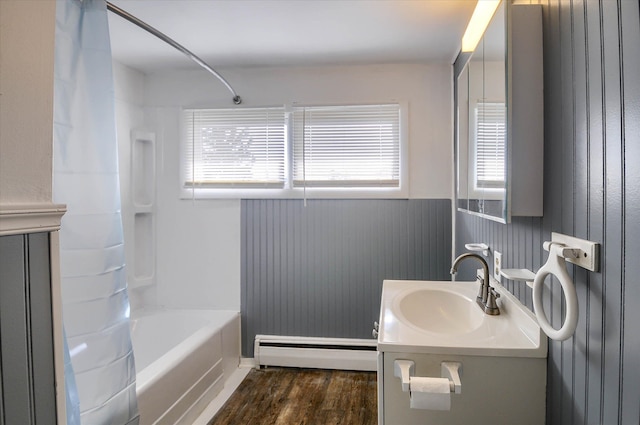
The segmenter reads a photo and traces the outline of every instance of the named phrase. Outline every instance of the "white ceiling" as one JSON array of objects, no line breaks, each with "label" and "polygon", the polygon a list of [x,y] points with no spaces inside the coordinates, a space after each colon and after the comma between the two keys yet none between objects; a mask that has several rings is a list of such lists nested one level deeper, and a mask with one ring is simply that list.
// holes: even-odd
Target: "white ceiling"
[{"label": "white ceiling", "polygon": [[[385,63],[451,63],[459,50],[461,37],[477,0],[109,0],[115,5],[123,9],[164,33],[200,57],[213,67],[300,66]],[[135,25],[110,12],[109,21],[113,56],[116,60],[147,73],[170,69],[183,69],[197,66],[181,53]]]}]

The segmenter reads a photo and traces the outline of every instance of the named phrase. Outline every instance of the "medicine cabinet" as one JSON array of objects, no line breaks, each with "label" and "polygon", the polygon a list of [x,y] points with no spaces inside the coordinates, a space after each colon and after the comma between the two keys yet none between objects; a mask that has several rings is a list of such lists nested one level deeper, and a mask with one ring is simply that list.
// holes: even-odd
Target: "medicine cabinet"
[{"label": "medicine cabinet", "polygon": [[543,162],[543,98],[542,15],[540,5],[513,5],[507,0],[502,0],[473,53],[460,53],[458,60],[463,66],[457,64],[456,89],[457,120],[456,143],[456,201],[458,210],[504,223],[510,222],[512,216],[542,216]]}]

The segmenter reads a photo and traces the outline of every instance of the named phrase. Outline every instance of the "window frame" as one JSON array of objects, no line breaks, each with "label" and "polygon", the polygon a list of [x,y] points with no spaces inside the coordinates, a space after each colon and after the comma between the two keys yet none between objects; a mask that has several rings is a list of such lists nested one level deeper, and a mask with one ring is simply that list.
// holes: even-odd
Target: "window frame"
[{"label": "window frame", "polygon": [[[180,169],[178,178],[179,198],[192,200],[205,199],[327,199],[335,198],[340,199],[399,199],[408,198],[409,191],[408,148],[408,102],[387,101],[385,102],[357,103],[302,104],[285,105],[285,165],[285,182],[283,188],[195,188],[190,188],[185,186],[184,166],[186,153],[185,146],[186,141],[185,120],[180,117]],[[293,139],[290,128],[292,106],[296,108],[302,107],[368,105],[383,105],[385,104],[397,104],[399,108],[399,187],[293,187]],[[184,107],[180,112],[182,118],[185,110],[192,109],[226,109],[224,108],[208,107],[188,108]],[[268,108],[277,108],[283,106],[273,106],[255,107],[251,109]]]}]

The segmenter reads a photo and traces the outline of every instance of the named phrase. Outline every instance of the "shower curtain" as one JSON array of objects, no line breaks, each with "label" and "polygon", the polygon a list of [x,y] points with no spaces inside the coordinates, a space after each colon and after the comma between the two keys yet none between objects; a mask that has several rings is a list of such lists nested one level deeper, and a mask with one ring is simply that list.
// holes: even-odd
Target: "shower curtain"
[{"label": "shower curtain", "polygon": [[[106,5],[105,0],[57,0],[56,18],[54,105],[54,202],[68,205],[60,231],[60,246],[63,318],[72,369],[65,369],[66,377],[75,372],[80,419],[83,424],[96,425],[109,424],[118,425],[138,423],[134,362],[129,325],[129,304],[124,263],[124,248],[120,204],[112,65]],[[69,422],[74,423],[74,380],[69,378],[66,382],[70,395]]]}]

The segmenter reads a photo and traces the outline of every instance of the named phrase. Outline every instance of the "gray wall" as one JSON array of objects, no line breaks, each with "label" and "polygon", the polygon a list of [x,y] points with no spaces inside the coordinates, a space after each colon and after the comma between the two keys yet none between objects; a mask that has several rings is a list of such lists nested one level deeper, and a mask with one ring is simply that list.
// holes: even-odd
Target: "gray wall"
[{"label": "gray wall", "polygon": [[241,208],[242,248],[241,280],[242,356],[253,357],[253,342],[256,334],[360,338],[371,338],[373,322],[378,320],[382,281],[386,279],[450,279],[451,229],[451,200],[309,200],[306,209],[301,200],[243,200]]},{"label": "gray wall", "polygon": [[49,237],[47,233],[38,233],[28,235],[0,236],[0,424],[56,424],[52,311],[49,260]]},{"label": "gray wall", "polygon": [[[457,253],[463,252],[463,242],[485,242],[504,253],[504,267],[526,267],[537,270],[548,257],[540,246],[555,231],[602,243],[601,272],[595,273],[569,266],[578,292],[580,311],[578,327],[574,337],[564,342],[551,342],[549,347],[547,424],[640,424],[640,262],[634,257],[640,250],[640,94],[640,14],[638,0],[567,1],[544,0],[545,138],[545,202],[543,219],[519,218],[508,226],[457,213],[456,236]],[[554,326],[561,326],[562,295],[558,284],[544,298]],[[531,307],[531,290],[519,284],[507,284],[511,291]]]}]

